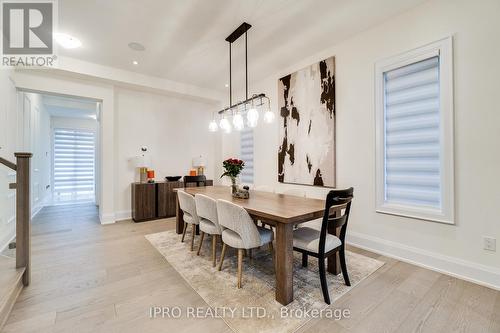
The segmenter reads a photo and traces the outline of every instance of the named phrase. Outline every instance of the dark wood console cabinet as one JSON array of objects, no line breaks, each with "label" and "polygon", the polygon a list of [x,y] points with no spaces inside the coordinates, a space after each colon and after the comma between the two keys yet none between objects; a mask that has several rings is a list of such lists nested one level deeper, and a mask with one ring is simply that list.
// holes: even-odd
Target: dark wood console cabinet
[{"label": "dark wood console cabinet", "polygon": [[135,222],[139,222],[154,219],[156,218],[156,184],[152,183],[132,183],[132,217]]},{"label": "dark wood console cabinet", "polygon": [[[185,187],[183,181],[159,181],[161,182],[149,183],[132,183],[132,219],[136,222],[142,222],[156,219],[172,217],[176,216],[176,194],[172,189]],[[212,186],[213,184],[213,180],[207,180],[201,185]],[[194,186],[191,184],[185,184],[188,186]]]},{"label": "dark wood console cabinet", "polygon": [[183,183],[179,181],[172,182],[163,182],[157,183],[157,203],[158,205],[157,210],[157,214],[158,218],[162,218],[171,217],[176,215],[176,195],[173,189],[183,187]]}]

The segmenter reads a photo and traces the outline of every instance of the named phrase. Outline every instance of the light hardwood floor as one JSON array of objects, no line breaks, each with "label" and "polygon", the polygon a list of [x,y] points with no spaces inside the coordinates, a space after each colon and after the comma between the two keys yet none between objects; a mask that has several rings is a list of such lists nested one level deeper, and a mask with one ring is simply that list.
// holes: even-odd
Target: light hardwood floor
[{"label": "light hardwood floor", "polygon": [[[149,306],[206,307],[206,303],[147,241],[143,235],[175,228],[174,218],[137,224],[129,221],[103,226],[99,224],[95,207],[88,205],[73,206],[56,206],[44,208],[33,220],[32,257],[32,284],[22,292],[4,328],[6,332],[232,332],[221,319],[149,319]],[[306,324],[300,332],[500,332],[500,293],[496,291],[359,249],[351,250],[385,261],[385,265],[333,304],[334,308],[351,310],[351,318],[338,321],[331,319],[315,319]]]}]

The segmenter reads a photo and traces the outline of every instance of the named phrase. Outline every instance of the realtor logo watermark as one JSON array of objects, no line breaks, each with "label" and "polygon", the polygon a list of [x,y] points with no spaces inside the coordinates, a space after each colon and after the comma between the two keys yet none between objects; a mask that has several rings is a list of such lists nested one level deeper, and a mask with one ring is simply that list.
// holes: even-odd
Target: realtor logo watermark
[{"label": "realtor logo watermark", "polygon": [[23,1],[1,0],[2,18],[2,66],[11,67],[53,67],[54,63],[57,58],[54,51],[53,36],[54,28],[56,20],[56,12],[57,4],[53,1]]}]

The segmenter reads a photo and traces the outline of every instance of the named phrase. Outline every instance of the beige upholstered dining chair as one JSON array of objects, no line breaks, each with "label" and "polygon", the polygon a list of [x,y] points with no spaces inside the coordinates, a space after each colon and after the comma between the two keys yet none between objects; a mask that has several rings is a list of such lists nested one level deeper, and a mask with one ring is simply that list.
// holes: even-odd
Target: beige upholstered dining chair
[{"label": "beige upholstered dining chair", "polygon": [[269,244],[269,248],[272,254],[274,249],[272,245],[273,237],[273,231],[256,226],[253,220],[245,209],[228,201],[222,200],[217,200],[217,210],[219,223],[224,229],[222,233],[223,246],[220,260],[218,268],[219,272],[222,268],[223,262],[227,246],[238,249],[238,276],[237,285],[240,289],[242,285],[242,264],[244,250],[248,250]]},{"label": "beige upholstered dining chair", "polygon": [[217,205],[216,200],[204,195],[200,194],[195,195],[196,210],[199,218],[199,222],[201,234],[197,255],[199,255],[202,247],[203,241],[205,234],[211,235],[212,247],[212,264],[214,268],[216,265],[216,246],[218,237],[222,234],[222,229],[218,222],[217,209]]},{"label": "beige upholstered dining chair", "polygon": [[194,240],[196,232],[196,226],[199,225],[199,218],[197,214],[195,200],[193,196],[182,191],[178,191],[178,197],[180,209],[183,211],[183,219],[185,223],[184,226],[181,242],[184,242],[184,240],[188,224],[192,225],[191,245],[190,246],[191,251],[195,250],[194,249]]}]

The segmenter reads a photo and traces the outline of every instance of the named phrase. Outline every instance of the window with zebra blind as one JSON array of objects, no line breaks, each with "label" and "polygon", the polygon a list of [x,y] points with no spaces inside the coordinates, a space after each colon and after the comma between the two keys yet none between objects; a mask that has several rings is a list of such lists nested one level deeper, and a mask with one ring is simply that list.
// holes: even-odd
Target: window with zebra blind
[{"label": "window with zebra blind", "polygon": [[240,179],[243,184],[254,184],[254,150],[253,129],[248,127],[240,132],[240,159],[245,162],[245,166],[240,175]]},{"label": "window with zebra blind", "polygon": [[95,135],[93,131],[72,129],[66,129],[58,128],[54,130],[53,172],[53,192],[59,194],[93,194],[95,186]]},{"label": "window with zebra blind", "polygon": [[377,211],[380,212],[452,224],[454,223],[453,105],[452,50],[451,37],[412,51],[376,63],[376,102],[377,124],[376,132],[377,176]]}]

